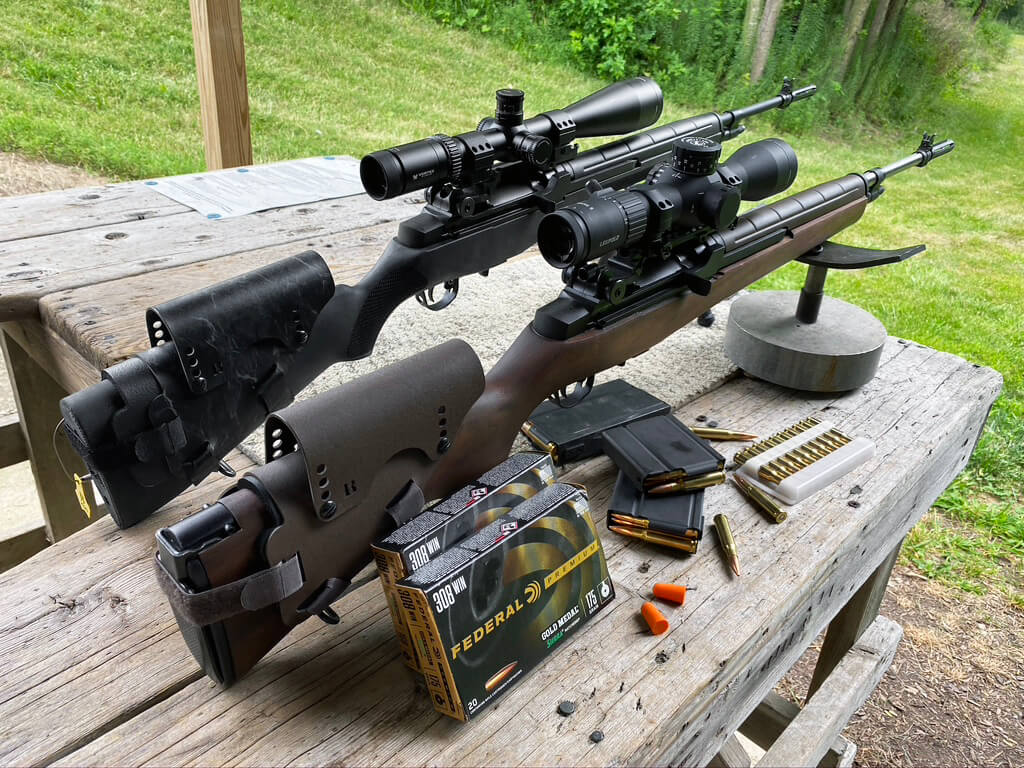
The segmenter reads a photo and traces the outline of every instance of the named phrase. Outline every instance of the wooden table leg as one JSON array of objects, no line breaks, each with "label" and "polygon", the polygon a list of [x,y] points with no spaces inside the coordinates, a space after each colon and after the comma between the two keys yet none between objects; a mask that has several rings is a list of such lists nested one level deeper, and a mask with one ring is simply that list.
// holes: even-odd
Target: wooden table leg
[{"label": "wooden table leg", "polygon": [[828,625],[825,638],[814,670],[805,701],[810,699],[840,661],[853,646],[861,635],[878,615],[891,573],[902,546],[902,541],[884,560]]},{"label": "wooden table leg", "polygon": [[[86,526],[90,521],[83,513],[75,497],[72,482],[61,468],[60,458],[69,472],[85,473],[84,463],[65,444],[59,460],[54,448],[53,432],[60,420],[59,400],[67,394],[6,330],[0,330],[0,342],[7,365],[25,442],[44,516],[47,538],[52,542],[62,539]],[[58,436],[57,446],[61,446],[62,437]]]},{"label": "wooden table leg", "polygon": [[714,758],[708,764],[707,768],[749,768],[752,764],[752,759],[734,733],[728,738]]}]

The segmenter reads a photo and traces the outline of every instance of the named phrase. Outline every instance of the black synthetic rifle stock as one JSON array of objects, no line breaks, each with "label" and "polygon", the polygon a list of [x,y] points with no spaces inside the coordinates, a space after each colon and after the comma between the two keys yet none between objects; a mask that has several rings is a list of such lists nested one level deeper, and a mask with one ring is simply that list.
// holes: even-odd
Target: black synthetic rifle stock
[{"label": "black synthetic rifle stock", "polygon": [[[371,154],[360,165],[365,188],[378,199],[429,186],[424,210],[405,222],[376,265],[355,285],[336,285],[321,256],[311,250],[150,309],[146,319],[151,349],[103,371],[101,382],[61,401],[65,430],[120,527],[131,526],[215,470],[233,474],[222,458],[275,410],[282,407],[332,363],[369,356],[383,324],[398,305],[413,295],[426,307],[440,310],[455,298],[460,277],[485,272],[532,246],[543,215],[587,198],[589,185],[620,189],[642,180],[671,154],[673,142],[688,135],[722,141],[740,134],[743,119],[811,96],[815,86],[793,90],[788,80],[778,96],[735,110],[679,120],[579,153],[574,139],[640,129],[657,119],[661,110],[661,90],[646,77],[612,85],[568,107],[522,120],[522,92],[499,91],[497,117],[484,120],[477,130],[457,136],[439,136]],[[436,286],[444,286],[444,296],[434,300]]]},{"label": "black synthetic rifle stock", "polygon": [[[477,359],[465,343],[454,340],[274,414],[265,426],[268,463],[248,474],[217,503],[158,533],[158,576],[192,653],[210,677],[229,684],[247,671],[298,623],[315,614],[332,624],[341,618],[329,607],[370,558],[368,547],[374,537],[420,511],[423,500],[448,494],[505,459],[515,435],[534,407],[552,392],[644,352],[708,308],[855,223],[881,192],[884,178],[952,151],[952,141],[933,144],[928,136],[915,153],[888,166],[835,179],[747,212],[723,228],[693,226],[694,209],[684,203],[708,199],[710,185],[730,179],[753,195],[791,183],[796,158],[788,148],[767,144],[736,154],[709,175],[662,176],[648,187],[666,184],[682,190],[672,214],[639,222],[641,200],[620,200],[623,230],[633,241],[614,258],[596,262],[609,273],[581,275],[566,268],[567,293],[542,308],[484,380]],[[649,202],[651,215],[671,188],[632,190]],[[601,215],[601,207],[588,202],[572,210],[583,218]],[[568,253],[555,242],[544,245],[544,256],[557,261]],[[630,265],[633,280],[622,295],[613,291]],[[539,328],[559,329],[561,337],[545,336]],[[574,267],[590,263],[581,254]]]}]

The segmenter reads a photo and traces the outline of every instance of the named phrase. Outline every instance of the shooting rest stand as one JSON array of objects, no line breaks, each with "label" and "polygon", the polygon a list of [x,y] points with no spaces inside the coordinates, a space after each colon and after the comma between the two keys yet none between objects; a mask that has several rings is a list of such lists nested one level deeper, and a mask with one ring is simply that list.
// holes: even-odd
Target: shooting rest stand
[{"label": "shooting rest stand", "polygon": [[872,378],[876,372],[887,333],[881,322],[861,308],[824,295],[824,285],[829,269],[860,269],[903,261],[924,250],[924,244],[896,250],[880,250],[851,247],[829,241],[797,259],[808,266],[805,283],[798,295],[791,291],[755,292],[736,298],[730,310],[725,343],[726,354],[736,365],[750,375],[793,389],[818,392],[844,392],[861,386]]}]

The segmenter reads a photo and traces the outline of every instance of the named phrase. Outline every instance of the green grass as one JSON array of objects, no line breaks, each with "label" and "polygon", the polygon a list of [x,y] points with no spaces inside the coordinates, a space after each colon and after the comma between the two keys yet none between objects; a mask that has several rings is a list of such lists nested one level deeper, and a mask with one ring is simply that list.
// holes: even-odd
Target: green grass
[{"label": "green grass", "polygon": [[[493,89],[509,84],[510,72],[529,93],[528,107],[558,106],[601,85],[594,80],[557,66],[522,59],[493,42],[437,26],[389,3],[325,3],[312,0],[260,0],[243,4],[252,131],[256,162],[342,152],[356,155],[437,132],[462,132],[493,108]],[[5,0],[0,11],[0,146],[124,179],[192,172],[204,167],[188,3],[153,0]]]},{"label": "green grass", "polygon": [[[1024,38],[1018,37],[1004,63],[965,88],[951,89],[937,112],[898,133],[866,126],[855,135],[789,136],[802,161],[796,188],[886,163],[911,152],[924,128],[957,139],[958,150],[923,170],[912,170],[889,181],[888,191],[841,240],[856,245],[887,247],[927,242],[929,251],[897,266],[829,276],[829,293],[867,308],[883,321],[890,332],[998,369],[1006,384],[970,466],[938,503],[943,512],[931,515],[911,536],[904,556],[931,576],[968,589],[1000,588],[1020,605],[1024,534],[1024,268],[1024,191]],[[390,2],[316,2],[312,0],[246,0],[244,8],[253,141],[256,162],[331,153],[359,154],[435,133],[466,131],[493,108],[493,89],[511,84],[526,89],[528,112],[562,106],[602,85],[599,81],[556,63],[528,60],[491,39],[439,26]],[[140,0],[6,1],[0,14],[0,146],[124,179],[198,171],[203,165],[188,4]],[[804,270],[792,264],[760,282],[762,288],[798,287]],[[731,104],[666,105],[666,118]],[[754,119],[737,145],[766,136],[767,121]],[[815,109],[813,100],[791,109]]]}]

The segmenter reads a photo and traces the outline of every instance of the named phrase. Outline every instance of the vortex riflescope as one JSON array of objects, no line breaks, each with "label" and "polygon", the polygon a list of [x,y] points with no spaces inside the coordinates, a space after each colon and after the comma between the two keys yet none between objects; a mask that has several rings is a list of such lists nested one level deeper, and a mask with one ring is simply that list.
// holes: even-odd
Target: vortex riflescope
[{"label": "vortex riflescope", "polygon": [[483,119],[476,130],[455,136],[439,135],[368,154],[360,162],[360,177],[365,190],[373,199],[382,200],[444,182],[459,185],[470,183],[495,162],[522,161],[541,170],[548,167],[556,157],[556,149],[570,144],[578,138],[623,134],[646,128],[661,116],[664,99],[660,88],[651,78],[637,77],[610,85],[562,109],[545,112],[527,120],[523,118],[524,93],[514,89],[498,89],[495,117]]},{"label": "vortex riflescope", "polygon": [[622,191],[602,190],[590,198],[545,216],[538,227],[538,247],[548,263],[558,268],[577,266],[638,242],[655,240],[668,230],[722,229],[731,225],[736,218],[741,200],[756,201],[783,191],[793,183],[798,169],[797,157],[791,146],[780,139],[766,139],[743,146],[720,165],[721,144],[703,137],[685,137],[674,144],[672,161],[653,170],[646,183]]}]

